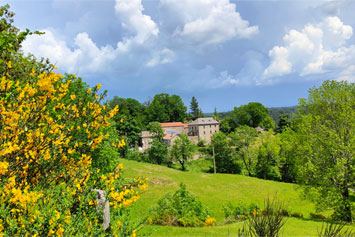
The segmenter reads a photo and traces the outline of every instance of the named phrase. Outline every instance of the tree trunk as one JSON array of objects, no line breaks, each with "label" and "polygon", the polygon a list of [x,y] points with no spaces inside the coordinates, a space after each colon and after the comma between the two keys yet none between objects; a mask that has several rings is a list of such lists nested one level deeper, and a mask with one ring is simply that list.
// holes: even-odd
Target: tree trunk
[{"label": "tree trunk", "polygon": [[342,194],[343,200],[342,205],[341,209],[342,207],[342,220],[348,222],[352,222],[352,215],[350,201],[349,190],[346,186]]},{"label": "tree trunk", "polygon": [[185,171],[184,160],[179,160],[180,163],[182,167],[182,171]]}]

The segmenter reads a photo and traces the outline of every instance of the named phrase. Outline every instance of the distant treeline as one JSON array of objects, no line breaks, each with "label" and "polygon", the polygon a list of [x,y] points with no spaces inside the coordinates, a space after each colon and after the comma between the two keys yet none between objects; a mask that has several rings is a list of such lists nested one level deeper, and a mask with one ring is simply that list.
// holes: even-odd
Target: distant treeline
[{"label": "distant treeline", "polygon": [[[268,108],[269,112],[269,114],[273,119],[276,122],[278,122],[279,118],[280,115],[285,114],[289,114],[291,115],[296,113],[297,111],[297,106],[291,106],[287,107],[276,107]],[[232,111],[229,111],[225,112],[220,112],[218,113],[219,119],[223,119],[227,117],[230,117]],[[205,113],[204,115],[207,117],[213,116],[213,113]]]}]

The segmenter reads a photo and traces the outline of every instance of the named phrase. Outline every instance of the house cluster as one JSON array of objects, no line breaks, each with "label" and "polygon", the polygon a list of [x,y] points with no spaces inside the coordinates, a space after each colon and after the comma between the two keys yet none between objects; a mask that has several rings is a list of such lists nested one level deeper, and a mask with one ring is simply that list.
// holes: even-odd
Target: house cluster
[{"label": "house cluster", "polygon": [[[219,131],[219,122],[211,117],[205,118],[198,118],[191,122],[187,123],[177,122],[161,123],[162,128],[164,132],[164,136],[163,141],[170,147],[172,146],[175,140],[182,134],[184,134],[188,136],[190,140],[197,144],[199,140],[203,140],[210,144],[212,135]],[[141,138],[142,150],[145,150],[151,147],[152,139],[153,135],[147,131],[143,131],[141,134]]]}]

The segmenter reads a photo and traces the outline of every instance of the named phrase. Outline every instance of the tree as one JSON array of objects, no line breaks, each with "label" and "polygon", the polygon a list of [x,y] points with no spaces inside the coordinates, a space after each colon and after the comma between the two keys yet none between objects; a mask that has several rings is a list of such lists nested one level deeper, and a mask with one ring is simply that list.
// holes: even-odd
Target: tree
[{"label": "tree", "polygon": [[151,102],[147,107],[145,111],[145,114],[147,122],[151,122],[155,121],[160,122],[184,122],[187,116],[187,109],[184,104],[179,95],[171,95],[164,93],[161,94],[154,95],[154,99]]},{"label": "tree", "polygon": [[140,133],[143,129],[143,121],[145,120],[143,115],[144,109],[143,105],[136,100],[131,98],[122,98],[115,96],[113,99],[107,102],[109,108],[113,108],[118,105],[119,110],[117,114],[112,118],[115,122],[117,133],[123,138],[125,138],[127,146],[119,150],[124,158],[128,148],[138,145],[140,137]]},{"label": "tree", "polygon": [[257,141],[260,145],[257,151],[256,175],[258,178],[274,180],[280,180],[281,178],[280,167],[281,169],[280,154],[280,138],[278,134],[274,135],[273,129],[268,131],[265,131],[260,134]]},{"label": "tree", "polygon": [[175,159],[180,163],[182,167],[182,171],[185,171],[185,168],[184,163],[192,156],[193,152],[195,149],[195,144],[191,141],[190,140],[187,135],[182,134],[180,137],[175,140],[171,150],[171,154],[173,158],[174,159]]},{"label": "tree", "polygon": [[308,99],[301,99],[299,104],[300,108],[299,113],[301,118],[292,124],[295,130],[294,137],[297,142],[298,181],[305,185],[305,190],[307,194],[314,193],[318,195],[313,196],[318,207],[331,207],[334,211],[334,217],[349,222],[353,219],[349,190],[355,186],[355,83],[331,81],[325,81],[319,88],[315,88],[310,89]]},{"label": "tree", "polygon": [[190,113],[191,119],[195,120],[196,119],[200,117],[204,117],[203,116],[202,110],[199,108],[198,104],[197,99],[193,96],[190,103]]},{"label": "tree", "polygon": [[154,163],[161,164],[167,159],[168,150],[168,146],[163,142],[164,132],[159,122],[152,122],[148,124],[148,131],[149,131],[153,134],[151,148],[148,149],[149,160]]},{"label": "tree", "polygon": [[233,133],[229,134],[229,136],[236,152],[243,162],[244,168],[249,176],[255,176],[256,160],[252,151],[251,147],[252,145],[255,141],[258,135],[256,130],[247,126],[241,126],[236,129]]},{"label": "tree", "polygon": [[217,121],[219,121],[219,116],[216,108],[215,106],[214,111],[213,118]]},{"label": "tree", "polygon": [[282,133],[290,124],[290,114],[283,114],[279,116],[279,118],[277,126],[277,132]]},{"label": "tree", "polygon": [[212,138],[211,145],[214,149],[215,155],[216,168],[216,172],[221,173],[226,173],[239,174],[241,171],[241,167],[240,165],[232,154],[232,147],[231,149],[228,139],[227,141],[227,136],[223,133],[219,132],[214,134],[213,134]]},{"label": "tree", "polygon": [[272,118],[271,116],[267,115],[260,123],[259,125],[264,129],[268,130],[269,129],[275,129],[276,127],[275,122]]},{"label": "tree", "polygon": [[220,131],[227,135],[234,131],[236,129],[237,125],[235,121],[232,117],[228,117],[224,118],[221,122],[220,127]]},{"label": "tree", "polygon": [[240,126],[245,125],[252,127],[258,127],[268,114],[268,108],[264,107],[261,103],[255,102],[251,102],[246,105],[243,105],[239,107],[235,107],[233,111],[231,112],[232,118],[236,120],[238,125]]}]

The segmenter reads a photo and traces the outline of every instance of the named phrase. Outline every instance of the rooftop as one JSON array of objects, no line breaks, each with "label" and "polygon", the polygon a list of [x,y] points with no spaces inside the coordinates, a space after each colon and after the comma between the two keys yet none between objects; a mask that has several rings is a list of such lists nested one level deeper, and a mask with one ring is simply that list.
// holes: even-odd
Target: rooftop
[{"label": "rooftop", "polygon": [[163,128],[166,127],[187,127],[188,125],[189,124],[185,124],[181,122],[170,122],[166,123],[161,123],[161,125]]},{"label": "rooftop", "polygon": [[220,123],[211,117],[207,117],[205,118],[197,118],[197,119],[193,121],[188,124],[189,126],[196,125],[207,125],[214,124],[218,124]]}]

